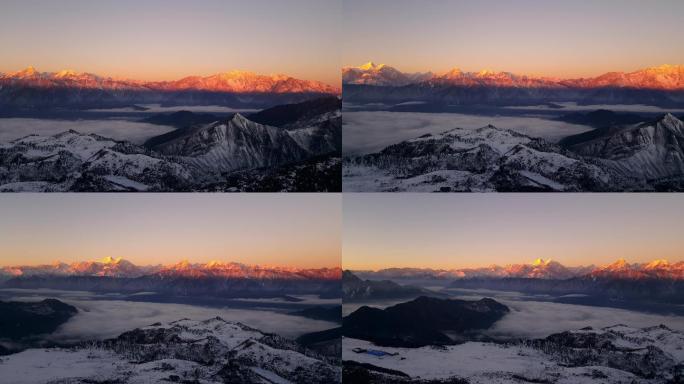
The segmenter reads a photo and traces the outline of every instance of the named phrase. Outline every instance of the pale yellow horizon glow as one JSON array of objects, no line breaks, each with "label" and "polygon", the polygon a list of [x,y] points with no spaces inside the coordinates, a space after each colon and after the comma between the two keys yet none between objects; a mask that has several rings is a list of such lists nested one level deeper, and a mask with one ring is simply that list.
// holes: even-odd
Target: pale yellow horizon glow
[{"label": "pale yellow horizon glow", "polygon": [[455,67],[471,72],[489,70],[526,75],[566,78],[592,77],[612,71],[629,72],[665,64],[684,65],[684,52],[682,48],[681,29],[684,2],[677,0],[584,0],[562,1],[536,0],[434,0],[426,1],[404,0],[345,0],[343,6],[343,26],[342,60],[346,65],[357,66],[371,59],[408,72],[428,72],[443,73]]},{"label": "pale yellow horizon glow", "polygon": [[67,262],[99,260],[108,257],[120,257],[139,265],[169,265],[185,260],[195,263],[204,263],[215,260],[257,265],[305,268],[339,268],[341,261],[341,197],[336,195],[222,194],[171,194],[129,195],[95,194],[60,195],[40,195],[22,194],[3,196],[0,200],[0,266],[33,265],[50,264],[57,260]]},{"label": "pale yellow horizon glow", "polygon": [[336,45],[340,39],[341,5],[340,0],[198,0],[194,1],[176,0],[59,0],[3,0],[0,15],[0,72],[12,72],[31,66],[45,72],[68,70],[145,81],[177,80],[186,76],[206,76],[234,70],[243,70],[261,74],[284,74],[299,79],[320,81],[337,87],[341,83],[339,50]]},{"label": "pale yellow horizon glow", "polygon": [[434,195],[430,194],[371,195],[352,194],[343,196],[344,211],[343,268],[357,270],[375,270],[389,268],[418,268],[451,269],[482,267],[492,265],[529,264],[538,258],[554,260],[568,266],[606,265],[622,258],[631,263],[666,259],[672,262],[684,261],[684,238],[680,235],[681,219],[684,215],[684,197],[678,194],[664,195],[642,194],[573,194],[551,195],[515,194],[511,195],[483,194]]}]

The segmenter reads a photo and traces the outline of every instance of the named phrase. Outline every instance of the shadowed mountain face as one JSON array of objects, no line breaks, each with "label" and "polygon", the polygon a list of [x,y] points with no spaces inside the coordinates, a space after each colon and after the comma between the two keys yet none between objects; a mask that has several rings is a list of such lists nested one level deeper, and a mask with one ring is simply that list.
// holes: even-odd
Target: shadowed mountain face
[{"label": "shadowed mountain face", "polygon": [[78,312],[76,308],[72,306],[55,299],[46,299],[39,302],[0,302],[0,339],[20,340],[25,338],[54,332],[57,328],[68,320]]},{"label": "shadowed mountain face", "polygon": [[317,306],[317,307],[308,308],[306,309],[290,313],[292,315],[300,316],[312,319],[329,321],[338,323],[341,322],[342,316],[342,306],[324,307]]},{"label": "shadowed mountain face", "polygon": [[577,112],[567,114],[559,117],[558,119],[569,123],[591,126],[595,128],[599,128],[620,125],[639,123],[648,120],[644,117],[636,114],[628,113],[620,113],[603,109],[598,110],[587,113]]},{"label": "shadowed mountain face", "polygon": [[342,100],[336,97],[326,97],[295,104],[291,104],[272,107],[250,115],[247,117],[253,121],[261,124],[279,127],[285,127],[295,122],[307,119],[311,119],[323,114],[336,112],[342,109]]},{"label": "shadowed mountain face", "polygon": [[449,336],[446,332],[458,333],[459,338],[471,331],[487,329],[510,311],[506,306],[488,298],[477,301],[450,300],[425,297],[420,297],[412,301],[395,305],[384,309],[373,308],[364,306],[343,319],[343,335],[348,337],[367,340],[382,346],[407,347],[419,347],[427,345],[447,345],[456,343],[453,335]]},{"label": "shadowed mountain face", "polygon": [[329,298],[340,297],[340,280],[308,279],[295,280],[282,278],[265,279],[230,278],[222,277],[167,277],[159,275],[150,275],[136,278],[121,278],[90,276],[35,276],[23,278],[16,278],[6,281],[3,286],[9,288],[19,288],[28,289],[45,288],[65,290],[81,290],[99,292],[133,293],[144,291],[153,291],[161,295],[182,297],[215,298],[257,298],[280,297],[284,295],[314,294]]},{"label": "shadowed mountain face", "polygon": [[350,271],[344,271],[342,281],[343,299],[346,301],[357,301],[412,298],[423,295],[428,295],[441,296],[419,287],[398,284],[388,280],[375,281],[373,280],[363,280],[359,278]]},{"label": "shadowed mountain face", "polygon": [[450,284],[450,288],[467,289],[489,289],[505,291],[512,291],[537,294],[557,295],[582,294],[613,300],[636,306],[640,303],[659,303],[684,304],[684,281],[668,279],[632,279],[589,276],[562,280],[552,279],[510,278],[478,278],[455,280]]},{"label": "shadowed mountain face", "polygon": [[655,121],[625,126],[615,126],[601,129],[579,136],[573,136],[566,139],[565,143],[568,149],[582,156],[600,159],[604,166],[622,175],[629,175],[642,180],[661,180],[666,182],[670,179],[675,179],[679,183],[684,175],[684,123],[670,113]]}]

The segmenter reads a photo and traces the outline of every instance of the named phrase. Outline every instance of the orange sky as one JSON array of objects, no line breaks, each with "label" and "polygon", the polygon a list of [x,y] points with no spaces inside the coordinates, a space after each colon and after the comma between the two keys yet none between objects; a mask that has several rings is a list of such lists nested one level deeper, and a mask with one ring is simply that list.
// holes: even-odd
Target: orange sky
[{"label": "orange sky", "polygon": [[403,0],[345,0],[343,6],[343,61],[345,65],[357,66],[371,60],[394,66],[405,72],[430,72],[443,73],[457,66],[464,71],[476,72],[484,69],[522,74],[567,78],[590,77],[612,71],[627,72],[664,64],[684,64],[684,51],[682,47],[681,30],[684,1],[676,0],[585,0],[563,1],[535,0],[435,0],[425,1]]},{"label": "orange sky", "polygon": [[346,194],[343,198],[344,212],[343,267],[356,270],[398,267],[432,268],[443,269],[529,263],[537,258],[552,259],[569,266],[609,264],[620,258],[633,262],[647,262],[656,259],[667,259],[672,262],[684,260],[684,239],[681,235],[681,219],[684,215],[684,195],[631,194]]},{"label": "orange sky", "polygon": [[200,0],[191,2],[179,0],[100,0],[96,1],[86,0],[4,0],[0,14],[0,72],[13,72],[33,65],[38,71],[51,72],[68,69],[108,76],[152,81],[177,79],[191,75],[208,75],[235,70],[246,70],[262,74],[282,73],[301,79],[322,81],[338,87],[340,83],[340,54],[336,45],[339,40],[341,5],[339,0]]},{"label": "orange sky", "polygon": [[312,268],[341,266],[341,197],[333,194],[122,194],[18,194],[0,196],[0,265],[31,265],[51,263],[57,260],[68,262],[101,259],[108,256],[124,258],[140,265],[171,264],[186,259],[192,262],[231,261],[252,264]]}]

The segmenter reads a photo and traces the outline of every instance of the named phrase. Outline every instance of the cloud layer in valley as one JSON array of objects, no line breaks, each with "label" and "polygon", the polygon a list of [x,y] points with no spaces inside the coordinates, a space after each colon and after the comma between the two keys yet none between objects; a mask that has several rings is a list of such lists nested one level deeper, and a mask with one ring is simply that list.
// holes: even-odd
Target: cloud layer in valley
[{"label": "cloud layer in valley", "polygon": [[117,140],[125,140],[137,144],[142,144],[149,138],[169,132],[175,129],[173,127],[122,120],[64,120],[21,118],[1,118],[0,123],[0,143],[6,142],[33,134],[44,135],[54,135],[72,129],[81,133],[88,134],[92,133]]},{"label": "cloud layer in valley", "polygon": [[426,113],[404,112],[370,111],[361,112],[344,112],[343,117],[343,152],[348,155],[357,155],[376,152],[388,146],[429,133],[436,134],[455,128],[476,129],[491,124],[499,128],[510,129],[534,137],[540,137],[553,142],[567,136],[591,130],[591,127],[534,117],[517,117],[497,116],[493,117],[448,113]]},{"label": "cloud layer in valley", "polygon": [[178,304],[143,302],[133,302],[121,300],[98,300],[98,295],[86,292],[73,292],[42,290],[38,291],[21,291],[15,290],[8,292],[10,297],[4,297],[3,300],[36,301],[46,298],[55,298],[78,308],[79,312],[50,336],[52,340],[63,342],[73,342],[85,340],[112,338],[133,329],[150,325],[157,322],[166,323],[184,318],[195,320],[204,320],[218,316],[227,321],[239,322],[262,331],[274,333],[291,338],[295,338],[303,334],[337,327],[338,325],[330,322],[310,319],[298,316],[293,316],[268,310],[216,308]]}]

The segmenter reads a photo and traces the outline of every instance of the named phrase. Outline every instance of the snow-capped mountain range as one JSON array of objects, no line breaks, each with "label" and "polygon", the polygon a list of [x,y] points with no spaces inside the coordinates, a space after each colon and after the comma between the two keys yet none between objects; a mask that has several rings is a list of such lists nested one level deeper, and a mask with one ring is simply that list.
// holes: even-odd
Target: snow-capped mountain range
[{"label": "snow-capped mountain range", "polygon": [[507,87],[548,88],[602,88],[606,87],[669,90],[684,90],[684,65],[664,65],[642,69],[627,73],[621,72],[611,72],[591,78],[565,79],[546,77],[539,77],[487,70],[476,72],[465,72],[456,67],[442,74],[424,73],[404,73],[388,65],[370,62],[358,67],[343,67],[343,84],[358,84],[382,86],[402,86],[424,82],[435,85]]},{"label": "snow-capped mountain range", "polygon": [[594,277],[624,279],[661,279],[684,280],[684,261],[671,263],[664,259],[660,259],[645,263],[630,263],[622,259],[608,265],[598,267],[593,265],[569,267],[552,260],[539,258],[529,264],[492,265],[487,267],[475,268],[443,269],[397,268],[384,269],[376,271],[355,271],[354,273],[365,278],[380,279],[424,279],[428,278],[449,279],[492,278],[524,278],[547,279],[569,279],[575,277]]},{"label": "snow-capped mountain range", "polygon": [[281,74],[269,75],[262,75],[247,71],[232,71],[203,77],[199,76],[191,76],[173,81],[150,82],[99,76],[91,73],[81,73],[70,70],[64,70],[57,72],[40,72],[33,67],[29,67],[21,71],[0,75],[0,86],[17,86],[43,88],[64,88],[87,89],[145,91],[203,91],[237,93],[316,93],[339,94],[339,89],[319,81],[303,80]]},{"label": "snow-capped mountain range", "polygon": [[55,276],[102,276],[124,278],[135,278],[145,276],[203,278],[209,277],[231,279],[282,280],[340,280],[342,273],[340,268],[325,268],[313,269],[254,265],[254,266],[231,262],[213,261],[206,263],[191,263],[187,260],[168,265],[138,266],[125,259],[108,257],[96,261],[85,261],[69,263],[57,262],[48,265],[26,266],[10,266],[0,267],[0,276],[6,278],[40,276],[46,277]]},{"label": "snow-capped mountain range", "polygon": [[341,369],[338,363],[339,357],[322,355],[306,348],[295,341],[273,334],[265,333],[238,322],[230,322],[218,317],[202,321],[183,319],[164,324],[159,323],[124,333],[115,339],[88,342],[76,347],[66,348],[29,349],[0,359],[0,376],[4,382],[13,384],[53,382],[145,383],[168,382],[190,382],[201,383],[341,383]]},{"label": "snow-capped mountain range", "polygon": [[628,191],[681,190],[684,179],[684,147],[680,144],[684,139],[684,123],[669,113],[656,120],[624,126],[620,125],[603,128],[565,138],[557,145],[513,131],[495,127],[491,125],[477,129],[455,128],[436,135],[428,134],[389,146],[377,153],[345,159],[343,174],[345,191],[593,191]]},{"label": "snow-capped mountain range", "polygon": [[313,98],[340,94],[340,88],[316,81],[304,80],[285,75],[264,75],[243,71],[234,71],[207,76],[190,76],[176,81],[143,81],[106,77],[88,73],[80,73],[68,70],[56,72],[41,72],[32,67],[15,73],[0,74],[0,112],[10,116],[34,116],[38,113],[53,114],[64,114],[66,110],[72,113],[94,109],[128,108],[141,104],[158,104],[168,106],[209,106],[217,105],[245,109],[259,109],[271,107],[275,105],[304,102]]},{"label": "snow-capped mountain range", "polygon": [[435,76],[431,73],[405,73],[385,64],[377,64],[370,62],[358,67],[345,67],[342,69],[343,83],[348,84],[359,84],[383,86],[401,86],[428,80]]}]

